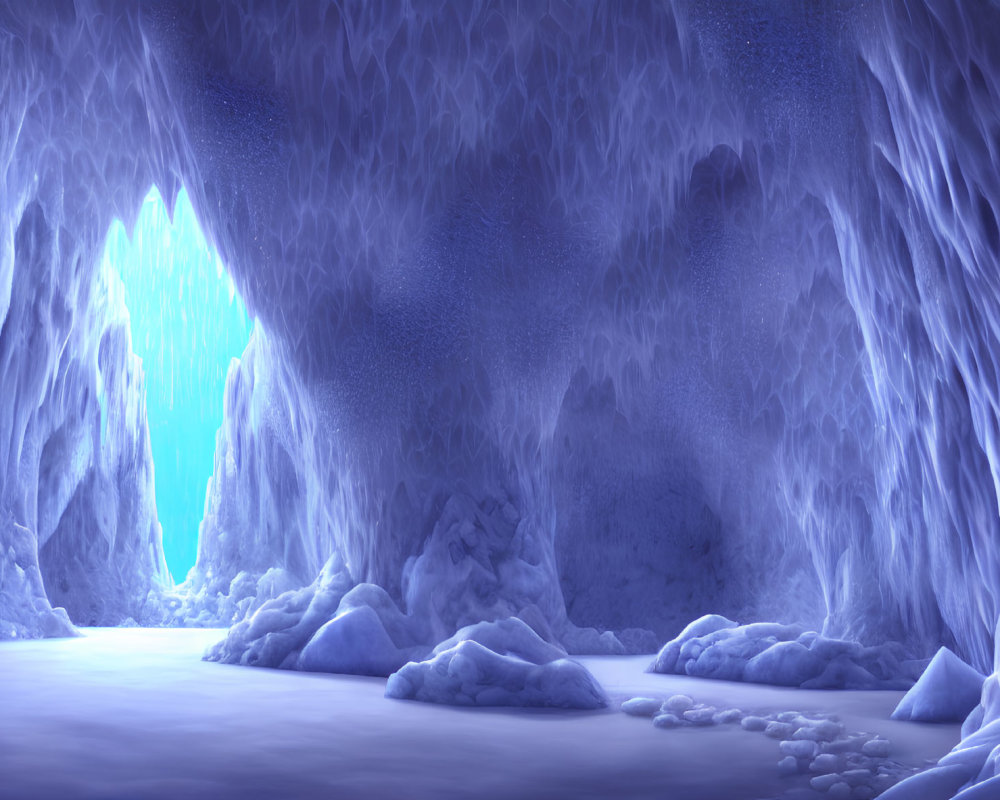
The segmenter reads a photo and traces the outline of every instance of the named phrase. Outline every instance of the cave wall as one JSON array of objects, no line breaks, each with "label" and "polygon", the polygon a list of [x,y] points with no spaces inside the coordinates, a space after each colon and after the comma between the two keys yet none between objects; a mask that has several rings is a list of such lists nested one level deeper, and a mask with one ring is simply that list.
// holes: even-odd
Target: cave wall
[{"label": "cave wall", "polygon": [[[67,308],[26,318],[12,299],[0,306],[11,328],[68,346],[7,348],[0,362],[20,383],[4,407],[3,511],[57,572],[75,551],[103,553],[97,485],[150,489],[139,407],[131,419],[128,469],[111,469],[98,439],[94,354],[108,321],[98,311],[99,245],[113,215],[128,220],[152,182],[170,199],[182,182],[259,325],[245,356],[232,367],[187,614],[220,620],[234,611],[223,599],[277,569],[282,587],[307,583],[339,552],[353,580],[375,581],[443,636],[464,622],[536,607],[555,626],[648,627],[662,639],[704,611],[824,625],[828,634],[904,640],[919,652],[946,641],[980,667],[990,666],[996,609],[998,167],[1000,14],[993,4],[917,3],[590,5],[551,3],[259,3],[250,11],[231,4],[154,2],[135,9],[97,2],[2,6],[4,246],[0,274],[32,302]],[[156,513],[143,504],[112,514],[133,537],[117,573],[157,574]],[[40,599],[38,581],[28,581],[8,595]],[[40,526],[52,525],[65,549],[48,546]],[[31,562],[2,550],[2,569]]]},{"label": "cave wall", "polygon": [[115,83],[112,71],[95,57],[99,41],[106,43],[105,59],[136,59],[126,48],[137,39],[103,29],[104,21],[77,15],[72,3],[4,8],[0,16],[0,68],[4,75],[0,97],[3,116],[0,150],[0,215],[3,244],[0,256],[0,431],[0,638],[73,633],[70,617],[79,624],[112,624],[155,616],[155,591],[166,579],[155,507],[141,366],[133,356],[120,284],[101,262],[104,236],[113,216],[128,220],[141,202],[142,183],[150,180],[149,166],[129,151],[109,146],[116,139],[148,142],[134,73]]}]

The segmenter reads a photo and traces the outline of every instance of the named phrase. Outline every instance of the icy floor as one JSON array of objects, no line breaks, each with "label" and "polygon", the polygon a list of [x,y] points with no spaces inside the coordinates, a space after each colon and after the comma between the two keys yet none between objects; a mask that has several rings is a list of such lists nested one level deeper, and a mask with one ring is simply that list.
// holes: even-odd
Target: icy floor
[{"label": "icy floor", "polygon": [[154,798],[683,798],[687,800],[817,797],[803,777],[780,778],[778,742],[731,725],[703,729],[661,730],[616,710],[621,700],[637,695],[664,697],[682,692],[701,702],[762,712],[788,710],[837,712],[850,730],[878,732],[894,742],[894,759],[917,767],[940,757],[958,741],[959,726],[893,722],[887,718],[902,692],[821,692],[738,684],[643,673],[650,657],[591,657],[582,659],[608,691],[615,710],[586,712],[462,709],[383,699],[384,679],[272,671],[201,662],[202,651],[223,635],[218,630],[148,629],[87,629],[85,638],[0,644],[0,798],[119,800]]}]

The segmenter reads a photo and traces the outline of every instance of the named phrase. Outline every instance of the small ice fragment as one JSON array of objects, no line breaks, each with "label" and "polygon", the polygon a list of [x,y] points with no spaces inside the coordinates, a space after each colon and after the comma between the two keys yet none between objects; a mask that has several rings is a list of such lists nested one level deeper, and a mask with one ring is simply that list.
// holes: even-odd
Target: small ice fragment
[{"label": "small ice fragment", "polygon": [[817,791],[821,792],[825,792],[829,790],[831,786],[840,781],[840,777],[837,773],[819,775],[810,779],[810,786]]},{"label": "small ice fragment", "polygon": [[780,775],[785,776],[796,774],[798,773],[798,761],[792,756],[787,756],[778,762],[778,770]]},{"label": "small ice fragment", "polygon": [[867,756],[875,758],[887,758],[891,750],[891,745],[888,739],[881,738],[874,738],[864,743],[861,748],[863,753]]},{"label": "small ice fragment", "polygon": [[741,725],[744,730],[751,731],[764,731],[768,725],[768,721],[762,717],[750,715],[743,718]]},{"label": "small ice fragment", "polygon": [[832,785],[827,792],[827,796],[833,800],[850,800],[852,792],[849,784],[842,781]]},{"label": "small ice fragment", "polygon": [[716,713],[713,718],[713,722],[720,724],[739,722],[742,716],[740,709],[734,708],[730,708]]},{"label": "small ice fragment", "polygon": [[773,721],[767,724],[764,733],[771,738],[782,739],[789,739],[794,731],[793,726],[789,723]]},{"label": "small ice fragment", "polygon": [[713,724],[713,719],[715,712],[714,707],[705,707],[687,710],[683,714],[683,718],[690,723],[703,726]]},{"label": "small ice fragment", "polygon": [[636,697],[622,703],[621,710],[625,713],[632,716],[653,717],[659,712],[661,705],[661,701],[653,698],[641,697]]},{"label": "small ice fragment", "polygon": [[675,714],[681,714],[694,706],[694,702],[690,696],[678,694],[669,698],[664,702],[662,707],[663,711]]},{"label": "small ice fragment", "polygon": [[816,756],[812,761],[809,768],[811,772],[818,773],[833,773],[839,770],[842,760],[833,754],[827,753]]},{"label": "small ice fragment", "polygon": [[780,742],[779,746],[780,752],[784,755],[796,758],[804,758],[811,759],[816,756],[818,748],[814,742],[806,740],[785,740]]}]

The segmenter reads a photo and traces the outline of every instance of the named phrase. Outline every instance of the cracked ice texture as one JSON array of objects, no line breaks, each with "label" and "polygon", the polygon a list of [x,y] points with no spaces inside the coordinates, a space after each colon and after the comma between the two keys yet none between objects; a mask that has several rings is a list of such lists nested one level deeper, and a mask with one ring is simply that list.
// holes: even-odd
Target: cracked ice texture
[{"label": "cracked ice texture", "polygon": [[[756,3],[573,7],[556,0],[531,4],[262,3],[248,13],[233,5],[161,3],[134,9],[81,1],[72,20],[39,6],[12,3],[0,10],[4,247],[0,273],[22,280],[12,235],[34,199],[60,243],[49,267],[80,328],[67,353],[85,352],[100,335],[89,297],[66,289],[69,274],[95,281],[98,246],[113,214],[130,220],[152,181],[170,202],[182,181],[261,327],[243,360],[231,372],[194,586],[211,599],[241,575],[281,568],[289,582],[307,586],[335,550],[342,553],[354,580],[375,582],[443,639],[462,624],[538,608],[559,635],[565,624],[650,627],[664,640],[709,608],[734,618],[826,623],[827,635],[906,640],[917,650],[945,641],[978,668],[990,666],[997,607],[997,323],[1000,22],[994,5],[939,2],[806,8]],[[4,508],[33,532],[38,479],[9,458],[3,462]],[[8,366],[58,376],[58,362],[17,353]],[[26,420],[42,401],[21,390],[14,395]],[[54,338],[55,321],[40,315],[27,326]],[[25,423],[4,417],[4,436],[22,437]],[[71,415],[68,404],[49,407],[55,428]]]}]

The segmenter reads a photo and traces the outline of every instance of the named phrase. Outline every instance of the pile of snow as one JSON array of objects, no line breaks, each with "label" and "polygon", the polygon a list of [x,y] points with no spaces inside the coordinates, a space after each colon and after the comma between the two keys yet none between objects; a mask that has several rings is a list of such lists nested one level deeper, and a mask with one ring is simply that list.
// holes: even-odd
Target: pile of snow
[{"label": "pile of snow", "polygon": [[706,615],[689,624],[680,634],[661,649],[650,668],[652,672],[816,689],[907,689],[912,686],[925,662],[906,660],[901,646],[895,643],[866,647],[857,642],[824,637],[799,625],[772,623],[757,623],[742,625],[719,615]]},{"label": "pile of snow", "polygon": [[434,648],[432,655],[436,656],[457,646],[464,641],[474,641],[501,655],[510,655],[535,664],[541,664],[567,657],[566,650],[542,639],[532,628],[517,616],[491,622],[482,622],[462,628],[451,637],[443,641]]},{"label": "pile of snow", "polygon": [[510,618],[494,622],[480,623],[464,628],[435,648],[429,660],[409,663],[388,678],[385,697],[456,705],[481,706],[513,706],[593,709],[607,706],[607,698],[593,676],[581,665],[564,657],[566,652],[546,642],[519,618]]},{"label": "pile of snow", "polygon": [[401,612],[393,601],[381,587],[365,583],[355,587],[342,598],[335,616],[315,633],[301,653],[297,667],[303,670],[378,676],[387,676],[409,661],[422,658],[427,654],[427,647],[418,643],[413,633],[415,625],[412,620]]},{"label": "pile of snow", "polygon": [[401,612],[382,587],[366,583],[351,587],[351,580],[340,559],[334,558],[329,562],[318,580],[310,586],[285,592],[265,602],[247,618],[230,629],[227,638],[210,649],[205,660],[253,666],[379,676],[387,676],[409,661],[425,657],[430,647],[421,644],[420,627],[416,621]]},{"label": "pile of snow", "polygon": [[[340,556],[333,556],[313,585],[286,590],[266,600],[268,592],[251,593],[255,582],[246,574],[234,595],[246,592],[239,605],[246,608],[246,618],[232,627],[225,638],[208,651],[206,660],[232,664],[348,674],[388,676],[411,661],[417,662],[446,653],[466,641],[474,641],[498,655],[537,665],[567,658],[567,650],[559,645],[542,613],[530,605],[521,610],[523,616],[467,625],[431,650],[432,635],[426,621],[414,614],[405,614],[381,587],[366,582],[355,586]],[[611,632],[603,634],[614,652],[623,652],[622,645]],[[281,570],[268,572],[274,587],[283,586]],[[259,591],[265,581],[256,582]],[[252,590],[245,592],[244,583]]]},{"label": "pile of snow", "polygon": [[962,722],[979,703],[986,677],[962,660],[946,647],[941,647],[915,685],[908,691],[892,714],[892,719],[928,722]]},{"label": "pile of snow", "polygon": [[230,664],[291,669],[296,667],[302,650],[318,630],[334,616],[342,599],[351,587],[352,582],[340,559],[336,557],[330,559],[315,582],[308,586],[285,592],[265,602],[250,616],[232,627],[225,638],[206,652],[205,660]]}]

